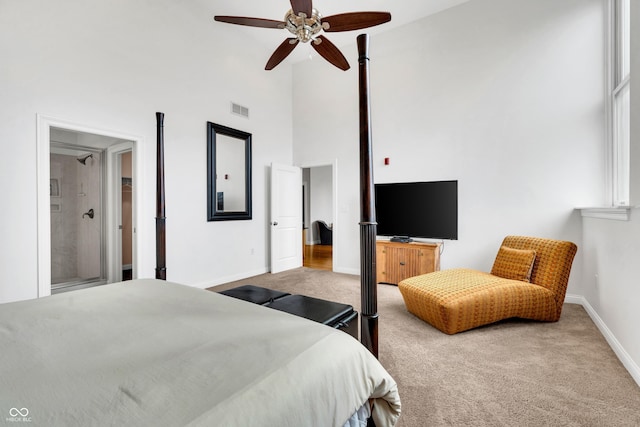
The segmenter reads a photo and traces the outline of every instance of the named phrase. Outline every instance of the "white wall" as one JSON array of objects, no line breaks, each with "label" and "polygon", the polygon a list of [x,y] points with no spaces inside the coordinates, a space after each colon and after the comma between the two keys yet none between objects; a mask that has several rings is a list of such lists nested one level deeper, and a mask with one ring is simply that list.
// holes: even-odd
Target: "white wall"
[{"label": "white wall", "polygon": [[585,255],[583,282],[584,303],[597,322],[609,342],[638,384],[640,384],[640,333],[637,326],[640,322],[640,311],[638,307],[640,296],[638,260],[640,256],[640,159],[640,88],[635,82],[640,82],[640,3],[632,0],[631,83],[632,87],[631,112],[631,203],[634,207],[631,211],[629,221],[621,221],[591,218],[583,218],[583,251]]},{"label": "white wall", "polygon": [[[571,240],[581,246],[581,219],[574,207],[592,205],[604,198],[602,157],[604,130],[603,81],[603,6],[601,0],[476,0],[371,38],[371,92],[375,182],[459,179],[459,241],[446,241],[441,268],[464,266],[489,271],[502,238],[508,234],[523,234]],[[294,66],[294,161],[300,165],[333,152],[342,166],[339,171],[338,216],[342,231],[333,237],[341,255],[333,261],[335,271],[359,273],[359,153],[357,52],[355,44],[343,49],[353,68],[344,73],[321,61],[308,61]],[[580,293],[581,253],[574,263],[569,292]],[[390,157],[390,166],[383,166],[383,157]]]},{"label": "white wall", "polygon": [[640,311],[637,306],[640,299],[640,289],[638,285],[638,260],[640,256],[640,225],[639,212],[637,208],[632,211],[631,221],[621,221],[591,218],[583,218],[583,244],[584,270],[582,288],[583,303],[600,328],[611,345],[636,381],[640,384],[640,334],[637,327],[640,321]]},{"label": "white wall", "polygon": [[[268,73],[263,70],[269,52],[228,25],[216,24],[212,18],[215,12],[169,0],[146,2],[81,0],[34,0],[23,2],[0,0],[0,118],[0,141],[4,155],[0,157],[0,179],[7,185],[0,221],[3,225],[3,244],[0,256],[0,302],[31,298],[37,296],[36,113],[92,127],[141,137],[138,167],[142,169],[142,182],[137,183],[142,198],[138,213],[138,277],[153,277],[155,264],[155,181],[156,111],[165,112],[165,156],[167,236],[167,279],[202,287],[267,271],[267,186],[268,166],[271,162],[292,163],[291,68],[283,65]],[[206,124],[208,120],[253,133],[253,221],[206,222]],[[251,108],[250,120],[230,114],[231,100]]]}]

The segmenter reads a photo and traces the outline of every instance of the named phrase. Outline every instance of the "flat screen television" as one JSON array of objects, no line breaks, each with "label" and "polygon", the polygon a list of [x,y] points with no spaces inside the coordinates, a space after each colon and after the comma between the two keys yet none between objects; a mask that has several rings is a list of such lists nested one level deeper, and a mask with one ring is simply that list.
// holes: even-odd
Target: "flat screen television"
[{"label": "flat screen television", "polygon": [[458,240],[458,201],[457,180],[444,181],[375,184],[377,235],[394,237],[393,240],[408,241],[412,238],[426,238],[454,240]]}]

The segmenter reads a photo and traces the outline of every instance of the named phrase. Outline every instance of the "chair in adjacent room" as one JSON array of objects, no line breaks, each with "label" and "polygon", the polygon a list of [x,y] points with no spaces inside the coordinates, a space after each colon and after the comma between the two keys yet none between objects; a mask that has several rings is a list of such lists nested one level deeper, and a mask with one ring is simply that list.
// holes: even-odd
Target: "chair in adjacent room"
[{"label": "chair in adjacent room", "polygon": [[327,223],[319,219],[316,223],[318,231],[318,234],[320,238],[320,245],[332,245],[332,228],[327,225]]},{"label": "chair in adjacent room", "polygon": [[467,269],[455,269],[440,271],[405,279],[398,285],[408,311],[445,333],[453,334],[513,317],[542,321],[556,321],[560,318],[573,260],[578,248],[573,242],[533,237],[508,236],[503,240],[490,273]]}]

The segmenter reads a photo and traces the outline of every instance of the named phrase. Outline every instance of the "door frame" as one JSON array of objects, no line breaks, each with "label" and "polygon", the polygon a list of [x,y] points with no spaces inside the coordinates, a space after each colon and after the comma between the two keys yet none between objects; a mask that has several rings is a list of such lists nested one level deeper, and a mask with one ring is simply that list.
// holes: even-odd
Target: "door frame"
[{"label": "door frame", "polygon": [[[106,149],[107,161],[107,191],[106,210],[105,208],[107,229],[106,237],[107,241],[107,280],[109,283],[122,280],[122,229],[120,228],[122,223],[122,202],[121,165],[121,155],[128,152],[132,152],[132,165],[135,164],[134,142],[129,141],[124,142],[112,145]],[[136,192],[136,185],[135,181],[132,190],[132,222],[136,206],[135,198]],[[132,258],[136,251],[136,230],[133,226],[132,242]],[[136,264],[133,257],[132,259],[132,267],[133,277],[136,277]]]},{"label": "door frame", "polygon": [[[77,132],[88,133],[132,142],[132,166],[134,170],[134,180],[140,186],[142,182],[142,168],[140,164],[142,144],[142,137],[106,130],[92,126],[44,115],[36,114],[36,171],[37,193],[37,298],[51,295],[51,232],[50,209],[50,128],[57,128]],[[139,191],[132,195],[133,212],[132,225],[137,230],[137,209],[141,204],[139,199],[140,195]],[[138,255],[138,237],[137,232],[133,240],[133,261],[134,269],[137,265]],[[108,224],[106,232],[108,241],[114,232]],[[110,264],[108,259],[107,271],[110,271]],[[107,246],[107,255],[112,250]]]},{"label": "door frame", "polygon": [[333,234],[332,259],[332,271],[337,271],[335,260],[340,259],[338,255],[340,246],[337,242],[339,235],[340,226],[337,205],[338,207],[338,160],[336,157],[335,159],[315,162],[304,162],[298,165],[301,169],[319,167],[325,167],[329,166],[332,167],[332,200],[333,222],[332,232]]}]

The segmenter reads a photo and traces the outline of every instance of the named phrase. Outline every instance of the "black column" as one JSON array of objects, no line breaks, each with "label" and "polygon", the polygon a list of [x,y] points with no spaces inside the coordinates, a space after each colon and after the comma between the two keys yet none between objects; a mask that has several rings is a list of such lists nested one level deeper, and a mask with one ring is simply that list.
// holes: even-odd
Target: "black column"
[{"label": "black column", "polygon": [[360,238],[361,280],[361,303],[362,307],[361,320],[361,341],[377,359],[378,356],[378,324],[377,301],[376,254],[376,243],[377,225],[375,215],[375,199],[373,179],[373,168],[371,134],[369,88],[369,60],[368,56],[369,38],[367,34],[361,34],[357,38],[359,57],[359,107],[360,129],[360,193],[361,205]]}]

